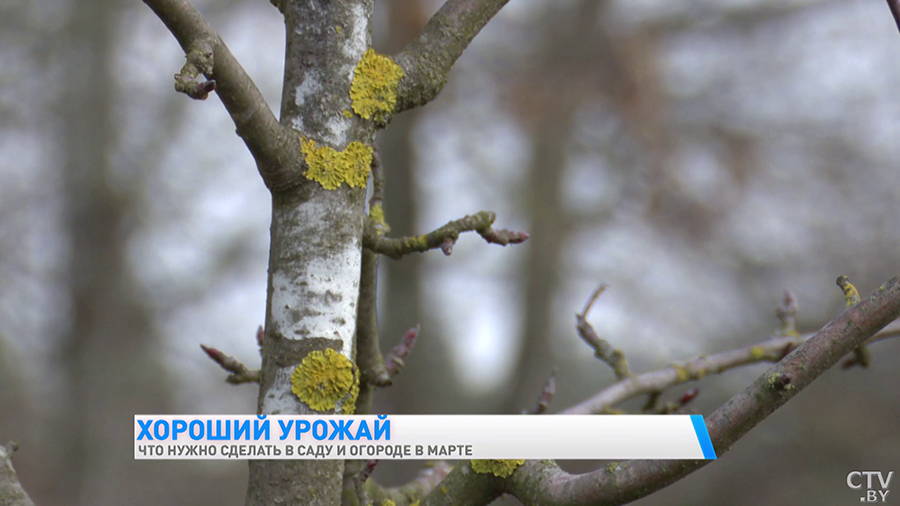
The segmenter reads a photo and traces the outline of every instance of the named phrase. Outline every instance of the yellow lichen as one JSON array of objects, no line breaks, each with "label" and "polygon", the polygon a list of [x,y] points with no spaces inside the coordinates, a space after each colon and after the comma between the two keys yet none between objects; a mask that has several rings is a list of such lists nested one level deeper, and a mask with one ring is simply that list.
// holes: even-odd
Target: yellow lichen
[{"label": "yellow lichen", "polygon": [[383,501],[381,506],[396,506],[395,502],[394,501],[390,499],[385,499],[387,500]]},{"label": "yellow lichen", "polygon": [[339,152],[327,146],[317,146],[314,140],[301,138],[301,150],[305,157],[308,167],[304,174],[307,178],[318,182],[327,190],[337,189],[344,181],[351,187],[365,187],[369,176],[373,153],[371,148],[360,142],[356,141],[351,142],[343,151]]},{"label": "yellow lichen", "polygon": [[355,404],[359,391],[358,375],[352,362],[345,356],[330,348],[323,351],[314,351],[308,354],[293,372],[291,377],[292,391],[299,399],[317,411],[333,410],[340,401],[342,405],[342,413],[351,414],[355,411]]},{"label": "yellow lichen", "polygon": [[675,369],[677,376],[679,382],[687,382],[690,378],[690,374],[686,367],[679,365],[673,365],[672,367]]},{"label": "yellow lichen", "polygon": [[336,27],[335,25],[335,29],[338,34],[342,34],[343,32],[343,30],[341,26],[337,25]]},{"label": "yellow lichen", "polygon": [[379,203],[371,207],[369,213],[370,219],[372,219],[374,223],[376,232],[379,235],[384,235],[390,231],[390,226],[386,223],[383,206]]},{"label": "yellow lichen", "polygon": [[353,112],[348,109],[344,109],[342,112],[343,116],[348,119],[352,118],[353,116]]},{"label": "yellow lichen", "polygon": [[846,276],[841,276],[837,279],[837,283],[842,290],[845,296],[846,305],[847,307],[852,306],[860,302],[860,297],[856,288],[849,280]]},{"label": "yellow lichen", "polygon": [[361,117],[367,119],[373,119],[377,122],[384,122],[395,107],[397,98],[397,89],[399,81],[405,75],[403,70],[391,58],[378,54],[371,48],[366,51],[354,70],[354,75],[350,93],[353,110]]},{"label": "yellow lichen", "polygon": [[750,351],[752,357],[756,360],[761,360],[766,354],[766,349],[762,346],[753,346]]},{"label": "yellow lichen", "polygon": [[472,460],[471,463],[472,470],[480,474],[491,474],[503,478],[510,476],[518,467],[525,463],[525,460],[513,460],[491,459],[485,460]]}]

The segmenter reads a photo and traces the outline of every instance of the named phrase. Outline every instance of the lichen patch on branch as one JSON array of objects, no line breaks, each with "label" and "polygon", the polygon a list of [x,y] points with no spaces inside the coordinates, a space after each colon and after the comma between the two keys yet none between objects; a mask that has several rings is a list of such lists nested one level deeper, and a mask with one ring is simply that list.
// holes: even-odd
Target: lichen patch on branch
[{"label": "lichen patch on branch", "polygon": [[520,466],[525,463],[525,460],[513,460],[491,459],[485,460],[472,460],[471,463],[472,470],[481,474],[492,474],[501,478],[508,478]]},{"label": "lichen patch on branch", "polygon": [[370,48],[364,54],[355,69],[350,94],[353,110],[361,117],[365,119],[373,119],[378,123],[385,123],[396,106],[397,98],[397,88],[400,80],[405,74],[401,67],[388,57],[377,53]]},{"label": "lichen patch on branch", "polygon": [[301,149],[309,168],[304,172],[304,176],[311,180],[319,182],[326,190],[335,190],[344,182],[351,187],[365,187],[369,176],[372,157],[372,149],[361,142],[353,141],[341,152],[327,146],[317,146],[314,140],[301,138]]}]

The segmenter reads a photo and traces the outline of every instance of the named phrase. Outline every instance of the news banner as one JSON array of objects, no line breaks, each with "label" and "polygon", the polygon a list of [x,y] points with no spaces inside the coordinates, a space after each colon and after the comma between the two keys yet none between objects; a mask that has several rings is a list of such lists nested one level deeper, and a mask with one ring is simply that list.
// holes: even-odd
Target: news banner
[{"label": "news banner", "polygon": [[378,415],[352,416],[254,415],[135,415],[135,459],[421,459],[572,459],[716,459],[702,415],[619,415],[597,416],[575,415],[532,416],[516,415]]}]

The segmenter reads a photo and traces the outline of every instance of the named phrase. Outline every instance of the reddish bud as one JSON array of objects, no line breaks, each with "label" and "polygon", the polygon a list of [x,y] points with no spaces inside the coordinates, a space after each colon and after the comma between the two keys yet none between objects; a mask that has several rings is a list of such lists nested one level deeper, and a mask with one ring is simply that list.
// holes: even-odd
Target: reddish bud
[{"label": "reddish bud", "polygon": [[683,394],[679,401],[680,405],[684,406],[696,398],[699,394],[699,389],[693,388]]}]

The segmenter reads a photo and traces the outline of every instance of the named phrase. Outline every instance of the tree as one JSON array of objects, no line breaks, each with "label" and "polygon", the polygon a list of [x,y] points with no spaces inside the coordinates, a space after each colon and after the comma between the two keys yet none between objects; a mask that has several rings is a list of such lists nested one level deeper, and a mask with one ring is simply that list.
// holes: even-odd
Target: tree
[{"label": "tree", "polygon": [[[279,122],[217,34],[185,0],[145,0],[172,32],[187,54],[187,62],[176,77],[176,88],[194,98],[202,99],[215,90],[228,110],[272,195],[272,228],[266,324],[260,339],[264,367],[258,373],[244,369],[217,350],[208,349],[209,354],[232,372],[234,381],[259,381],[259,413],[366,412],[374,387],[384,386],[415,339],[415,332],[409,332],[399,350],[385,362],[380,356],[375,321],[375,272],[378,254],[398,257],[411,252],[440,248],[449,253],[460,231],[476,231],[489,242],[503,244],[522,242],[524,234],[493,229],[494,214],[483,212],[455,221],[427,235],[408,239],[389,239],[385,235],[377,154],[373,147],[374,131],[387,125],[393,115],[429,102],[440,91],[454,62],[477,33],[506,2],[501,0],[449,0],[417,39],[392,59],[369,51],[372,0],[277,2],[284,15],[288,35],[282,108]],[[579,332],[615,370],[621,381],[570,412],[595,413],[607,411],[626,398],[653,393],[693,377],[755,360],[778,361],[777,365],[708,418],[710,433],[720,455],[751,428],[848,353],[858,348],[900,314],[900,280],[895,278],[861,301],[847,281],[842,284],[850,307],[820,332],[808,338],[795,335],[790,299],[785,303],[783,336],[734,353],[713,356],[651,374],[631,376],[621,355],[593,333],[585,318],[592,302],[587,305],[579,318]],[[419,481],[423,504],[486,503],[505,491],[530,504],[586,504],[621,503],[652,492],[691,472],[704,463],[640,462],[572,478],[548,463],[529,462],[506,480],[474,473],[466,462],[447,474],[432,474],[443,479],[439,488],[432,480]],[[337,504],[353,497],[357,485],[370,469],[349,462],[251,461],[247,503]],[[347,382],[345,388],[322,400],[295,390],[291,378],[298,364],[311,357]],[[371,169],[374,195],[366,212],[365,187]],[[372,484],[366,493],[389,495]]]}]

